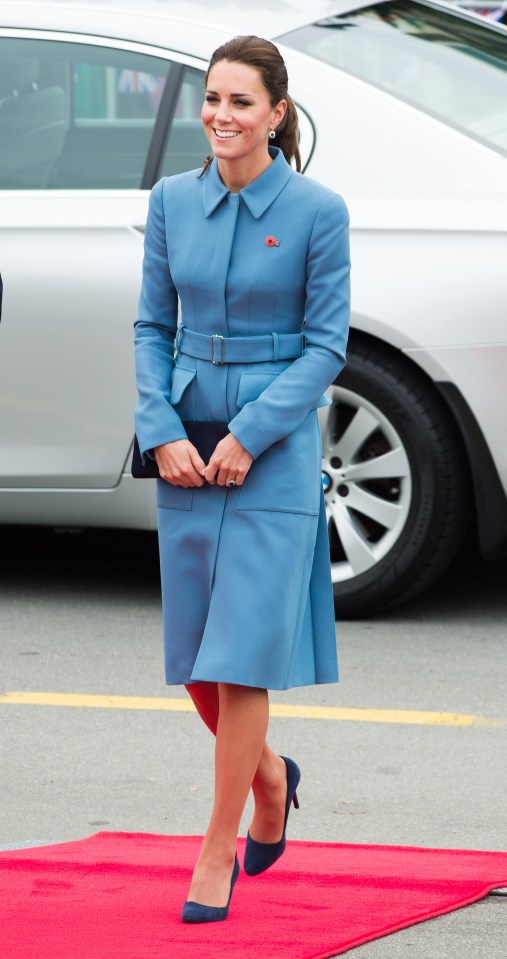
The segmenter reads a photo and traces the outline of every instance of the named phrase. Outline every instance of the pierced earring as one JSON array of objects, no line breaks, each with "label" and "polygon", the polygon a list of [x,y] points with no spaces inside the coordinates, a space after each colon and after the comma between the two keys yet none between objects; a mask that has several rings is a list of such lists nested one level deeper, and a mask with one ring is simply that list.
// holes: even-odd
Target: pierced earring
[{"label": "pierced earring", "polygon": [[269,138],[273,139],[276,137],[276,133],[275,130],[270,130],[269,134]]}]

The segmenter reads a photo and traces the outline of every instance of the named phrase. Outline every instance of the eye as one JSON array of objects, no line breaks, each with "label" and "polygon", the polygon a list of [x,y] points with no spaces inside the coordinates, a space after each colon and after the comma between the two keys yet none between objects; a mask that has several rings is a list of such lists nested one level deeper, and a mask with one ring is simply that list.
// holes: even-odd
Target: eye
[{"label": "eye", "polygon": [[251,106],[251,103],[245,100],[239,99],[236,101],[238,105],[245,107],[247,107]]},{"label": "eye", "polygon": [[216,96],[210,95],[206,95],[205,100],[206,98],[206,102],[216,102],[218,98]]}]

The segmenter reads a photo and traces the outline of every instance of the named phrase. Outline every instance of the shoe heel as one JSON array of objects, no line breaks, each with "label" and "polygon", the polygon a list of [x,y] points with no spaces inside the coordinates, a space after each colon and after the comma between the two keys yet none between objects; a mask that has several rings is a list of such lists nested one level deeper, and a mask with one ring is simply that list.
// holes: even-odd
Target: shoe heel
[{"label": "shoe heel", "polygon": [[300,808],[298,799],[297,794],[298,793],[294,792],[293,799],[293,803],[295,808],[298,809]]}]

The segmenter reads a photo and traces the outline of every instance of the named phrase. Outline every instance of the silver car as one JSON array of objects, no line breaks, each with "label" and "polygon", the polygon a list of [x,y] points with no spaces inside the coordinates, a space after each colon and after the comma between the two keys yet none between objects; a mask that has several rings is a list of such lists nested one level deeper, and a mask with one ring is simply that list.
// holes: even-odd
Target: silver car
[{"label": "silver car", "polygon": [[470,526],[475,527],[482,556],[494,558],[507,550],[507,375],[506,297],[507,209],[507,29],[446,4],[409,0],[373,3],[273,1],[257,4],[254,15],[227,2],[154,2],[88,3],[4,3],[0,15],[0,269],[4,283],[3,319],[0,329],[0,522],[153,529],[156,522],[152,484],[129,476],[135,395],[132,334],[140,285],[143,238],[149,189],[159,177],[198,167],[209,150],[200,123],[204,71],[211,52],[230,35],[253,32],[275,39],[284,55],[301,120],[301,149],[306,173],[343,194],[351,213],[352,321],[348,366],[330,391],[332,404],[322,417],[323,474],[337,615],[361,615],[409,598],[433,582],[454,556]]}]

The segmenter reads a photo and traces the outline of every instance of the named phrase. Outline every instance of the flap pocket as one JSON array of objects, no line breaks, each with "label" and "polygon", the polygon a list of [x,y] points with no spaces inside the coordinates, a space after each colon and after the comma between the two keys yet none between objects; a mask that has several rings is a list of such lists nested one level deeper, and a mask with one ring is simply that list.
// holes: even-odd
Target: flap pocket
[{"label": "flap pocket", "polygon": [[181,400],[183,394],[196,375],[196,370],[178,366],[174,366],[171,382],[170,399],[171,405],[177,405]]},{"label": "flap pocket", "polygon": [[238,391],[237,405],[240,409],[247,403],[256,400],[261,394],[274,380],[278,376],[280,371],[274,372],[251,372],[245,371],[241,373]]},{"label": "flap pocket", "polygon": [[[280,370],[275,372],[253,372],[245,371],[241,373],[238,391],[237,405],[240,409],[247,403],[256,400],[262,393],[274,380],[281,372]],[[324,392],[316,404],[315,409],[323,408],[332,404],[331,398]]]}]

